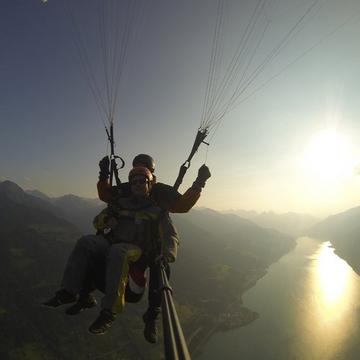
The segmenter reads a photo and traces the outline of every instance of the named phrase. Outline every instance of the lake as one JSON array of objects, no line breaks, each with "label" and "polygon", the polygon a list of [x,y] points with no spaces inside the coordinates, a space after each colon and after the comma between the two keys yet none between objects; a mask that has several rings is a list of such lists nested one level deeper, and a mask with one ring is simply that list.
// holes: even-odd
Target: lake
[{"label": "lake", "polygon": [[226,359],[283,359],[326,360],[330,359],[347,360],[360,360],[360,278],[345,261],[336,255],[329,242],[318,242],[312,238],[298,238],[296,248],[270,267],[266,276],[259,280],[254,288],[250,289],[243,297],[244,306],[258,312],[261,317],[249,325],[228,332],[216,333],[205,346],[198,360]]}]

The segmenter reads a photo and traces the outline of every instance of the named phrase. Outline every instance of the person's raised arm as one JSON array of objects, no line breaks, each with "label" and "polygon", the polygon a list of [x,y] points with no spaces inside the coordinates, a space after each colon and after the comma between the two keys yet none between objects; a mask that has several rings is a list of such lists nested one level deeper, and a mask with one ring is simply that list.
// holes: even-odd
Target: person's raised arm
[{"label": "person's raised arm", "polygon": [[110,177],[110,161],[108,156],[106,156],[100,160],[99,165],[100,170],[99,175],[99,180],[97,184],[98,195],[99,199],[107,203],[111,202],[112,192],[112,188],[109,181]]},{"label": "person's raised arm", "polygon": [[192,186],[182,195],[175,201],[171,203],[169,207],[169,211],[173,213],[185,213],[189,211],[196,203],[200,197],[201,192],[203,187],[204,187],[207,180],[211,175],[209,168],[205,164],[200,167],[198,171],[198,175]]}]

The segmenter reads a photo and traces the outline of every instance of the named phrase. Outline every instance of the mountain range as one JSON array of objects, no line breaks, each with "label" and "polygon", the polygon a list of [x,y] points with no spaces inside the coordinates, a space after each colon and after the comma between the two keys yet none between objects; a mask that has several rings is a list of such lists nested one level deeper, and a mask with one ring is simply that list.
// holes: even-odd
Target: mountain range
[{"label": "mountain range", "polygon": [[52,198],[37,190],[29,190],[25,192],[31,196],[42,200],[53,207],[53,213],[60,217],[61,217],[76,225],[83,234],[94,232],[94,229],[92,223],[93,218],[106,206],[106,204],[96,199],[92,199],[82,198],[71,194]]},{"label": "mountain range", "polygon": [[[87,334],[87,327],[97,315],[98,309],[87,311],[74,318],[65,316],[63,311],[49,311],[38,306],[58,288],[65,262],[77,238],[86,232],[93,232],[91,225],[92,218],[105,206],[101,202],[70,195],[58,198],[51,198],[37,191],[26,192],[13,182],[0,182],[0,283],[3,290],[0,295],[0,327],[7,330],[0,340],[0,357],[15,359],[81,359],[123,356],[130,359],[161,359],[162,345],[153,346],[146,343],[142,336],[143,325],[140,316],[146,308],[146,298],[139,304],[129,305],[109,333],[103,337],[95,337]],[[296,245],[294,237],[269,228],[263,228],[248,219],[232,214],[225,214],[209,209],[193,209],[187,214],[172,215],[181,237],[178,259],[172,267],[171,284],[179,316],[192,354],[196,354],[203,344],[213,332],[244,325],[256,319],[258,314],[242,306],[242,296],[247,289],[255,285],[257,280],[266,274],[267,268]],[[350,256],[341,246],[347,244],[344,248],[357,247],[359,228],[356,223],[360,208],[355,208],[314,225],[305,233],[326,240],[330,237],[338,252]]]}]

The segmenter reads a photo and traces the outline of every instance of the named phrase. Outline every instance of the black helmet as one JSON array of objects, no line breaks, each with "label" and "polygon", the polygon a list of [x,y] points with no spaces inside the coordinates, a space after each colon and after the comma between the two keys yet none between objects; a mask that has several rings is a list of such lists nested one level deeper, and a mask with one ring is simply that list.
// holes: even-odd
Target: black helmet
[{"label": "black helmet", "polygon": [[149,169],[152,173],[155,171],[155,162],[153,158],[149,155],[145,154],[139,154],[134,158],[132,163],[133,167],[140,166],[142,165]]}]

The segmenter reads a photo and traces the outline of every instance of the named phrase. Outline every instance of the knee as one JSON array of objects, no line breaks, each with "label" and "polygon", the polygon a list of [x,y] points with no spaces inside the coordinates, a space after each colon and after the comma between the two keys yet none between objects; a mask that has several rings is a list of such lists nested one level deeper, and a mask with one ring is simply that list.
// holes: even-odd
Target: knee
[{"label": "knee", "polygon": [[114,259],[127,259],[128,262],[132,262],[136,261],[140,257],[142,252],[140,248],[136,246],[130,245],[126,243],[118,243],[112,245],[109,252],[109,256]]}]

